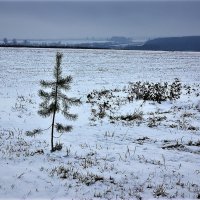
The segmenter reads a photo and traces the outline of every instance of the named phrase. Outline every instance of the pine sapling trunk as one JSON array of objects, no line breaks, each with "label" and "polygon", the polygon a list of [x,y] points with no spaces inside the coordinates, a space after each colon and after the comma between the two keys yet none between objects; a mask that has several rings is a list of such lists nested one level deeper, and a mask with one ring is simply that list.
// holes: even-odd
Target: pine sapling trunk
[{"label": "pine sapling trunk", "polygon": [[54,110],[52,122],[51,136],[51,152],[55,151],[54,150],[53,139],[54,128],[55,116],[55,108]]},{"label": "pine sapling trunk", "polygon": [[54,149],[53,139],[54,135],[54,130],[55,118],[57,103],[57,94],[58,90],[57,92],[58,88],[58,73],[57,71],[57,75],[56,80],[57,78],[56,82],[56,86],[54,87],[56,87],[55,92],[55,102],[53,114],[52,124],[51,137],[51,150],[53,153]]}]

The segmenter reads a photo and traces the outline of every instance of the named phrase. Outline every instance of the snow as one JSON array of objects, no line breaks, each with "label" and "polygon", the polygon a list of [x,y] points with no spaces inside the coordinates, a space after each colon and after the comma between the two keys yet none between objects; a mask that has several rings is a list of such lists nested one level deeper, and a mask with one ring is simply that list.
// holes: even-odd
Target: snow
[{"label": "snow", "polygon": [[[200,196],[200,146],[196,145],[200,140],[200,96],[196,95],[200,90],[200,52],[158,52],[136,51],[100,50],[48,49],[0,48],[0,122],[0,199],[12,198],[23,199],[92,199],[96,198],[107,199],[146,199],[159,198],[194,199]],[[80,107],[71,107],[71,113],[78,113],[79,117],[77,121],[73,122],[67,121],[57,114],[56,120],[73,125],[73,131],[54,140],[63,143],[63,150],[50,153],[50,130],[34,137],[26,137],[25,131],[37,128],[46,128],[50,126],[50,118],[44,119],[38,116],[37,111],[40,100],[37,93],[40,88],[39,80],[51,80],[55,57],[57,51],[63,52],[63,74],[72,75],[74,79],[69,96],[80,97],[83,103]],[[134,100],[129,103],[122,103],[127,96],[122,89],[128,87],[129,82],[143,81],[156,82],[172,82],[175,78],[179,78],[184,88],[180,99],[173,101],[165,101],[160,104],[155,102],[149,101]],[[94,90],[117,89],[113,94],[117,95],[111,100],[111,107],[117,116],[141,111],[143,119],[139,123],[135,121],[130,123],[119,121],[111,123],[108,117],[99,120],[95,117],[92,121],[91,109],[97,109],[97,105],[87,103],[86,95]],[[149,127],[150,118],[167,117],[161,121],[154,127]],[[191,94],[187,93],[186,86],[191,86]],[[192,125],[196,130],[188,130]],[[116,107],[116,101],[119,101],[120,106]],[[106,100],[102,98],[97,103]]]}]

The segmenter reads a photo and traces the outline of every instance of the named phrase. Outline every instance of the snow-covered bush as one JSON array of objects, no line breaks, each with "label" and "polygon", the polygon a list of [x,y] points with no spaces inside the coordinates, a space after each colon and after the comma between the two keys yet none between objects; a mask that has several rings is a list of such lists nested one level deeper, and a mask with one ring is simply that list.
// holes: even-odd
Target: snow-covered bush
[{"label": "snow-covered bush", "polygon": [[139,81],[134,83],[130,83],[129,96],[135,97],[138,100],[143,100],[147,101],[148,100],[155,101],[159,103],[163,102],[162,101],[179,99],[181,94],[181,87],[182,89],[181,82],[178,80],[180,79],[175,79],[175,81],[171,84],[167,83],[169,82],[164,82],[164,84],[160,83],[156,83],[144,82],[143,83]]}]

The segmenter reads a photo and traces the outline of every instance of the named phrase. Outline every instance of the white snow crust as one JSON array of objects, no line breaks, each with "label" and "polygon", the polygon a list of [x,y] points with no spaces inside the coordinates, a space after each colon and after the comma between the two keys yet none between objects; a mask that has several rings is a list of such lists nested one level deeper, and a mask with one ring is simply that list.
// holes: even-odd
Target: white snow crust
[{"label": "white snow crust", "polygon": [[[8,48],[0,48],[0,180],[0,199],[149,199],[158,198],[193,199],[200,198],[200,98],[198,94],[200,90],[200,53],[188,52],[170,52],[103,50],[46,49]],[[42,79],[51,81],[56,51],[63,52],[63,74],[73,76],[72,89],[68,92],[68,96],[80,97],[83,103],[80,107],[72,107],[70,112],[79,114],[78,120],[73,122],[65,120],[58,113],[56,120],[64,123],[73,125],[73,131],[54,140],[63,144],[63,150],[50,153],[50,130],[34,137],[25,136],[25,131],[40,128],[44,129],[50,126],[51,118],[41,118],[37,113],[40,100],[37,93],[40,88],[39,81]],[[87,95],[94,90],[117,89],[121,92],[115,92],[116,96],[123,97],[122,89],[128,86],[129,82],[143,81],[158,82],[171,82],[177,77],[185,87],[179,100],[159,103],[150,101],[133,100],[133,102],[124,104],[116,111],[118,115],[123,114],[130,114],[139,109],[143,114],[143,120],[139,123],[135,122],[129,123],[118,121],[112,124],[106,117],[99,120],[92,120],[91,113],[91,104],[87,103]],[[148,126],[149,117],[162,117],[166,115],[166,119],[158,123],[153,127]],[[191,91],[189,95],[185,86],[191,86]],[[54,136],[59,137],[59,133]]]}]

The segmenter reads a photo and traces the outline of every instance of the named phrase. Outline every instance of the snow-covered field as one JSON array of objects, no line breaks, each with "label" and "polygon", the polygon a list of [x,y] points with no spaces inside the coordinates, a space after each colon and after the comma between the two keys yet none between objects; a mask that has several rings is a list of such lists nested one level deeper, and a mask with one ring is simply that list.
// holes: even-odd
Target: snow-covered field
[{"label": "snow-covered field", "polygon": [[[193,199],[200,198],[200,53],[186,52],[163,52],[100,50],[74,50],[10,48],[0,48],[0,141],[0,199],[12,198],[27,199],[41,198],[50,199],[92,199],[96,198],[109,199],[139,199],[160,198]],[[60,137],[56,135],[55,141],[63,143],[63,150],[50,153],[50,130],[34,137],[25,136],[25,131],[40,128],[44,129],[50,126],[51,118],[42,119],[37,113],[40,100],[37,93],[40,88],[39,82],[41,79],[48,80],[52,79],[52,72],[55,61],[55,55],[58,50],[64,54],[63,63],[63,74],[72,75],[74,79],[69,95],[81,98],[83,104],[79,107],[72,107],[71,112],[78,113],[79,117],[75,122],[66,121],[60,116],[56,116],[57,120],[74,125],[73,131]],[[175,78],[180,79],[182,86],[182,93],[180,99],[172,101],[168,100],[161,103],[133,99],[130,103],[127,99],[128,93],[123,92],[129,87],[129,82],[143,81],[158,82],[173,82]],[[106,110],[105,117],[100,118],[93,116],[97,110],[98,104],[108,102],[108,97],[104,96],[89,104],[86,96],[94,90],[102,91],[109,90],[112,94],[109,100],[110,108]],[[113,112],[117,116],[136,113],[138,117],[133,121],[115,120],[110,120],[108,116]]]}]

